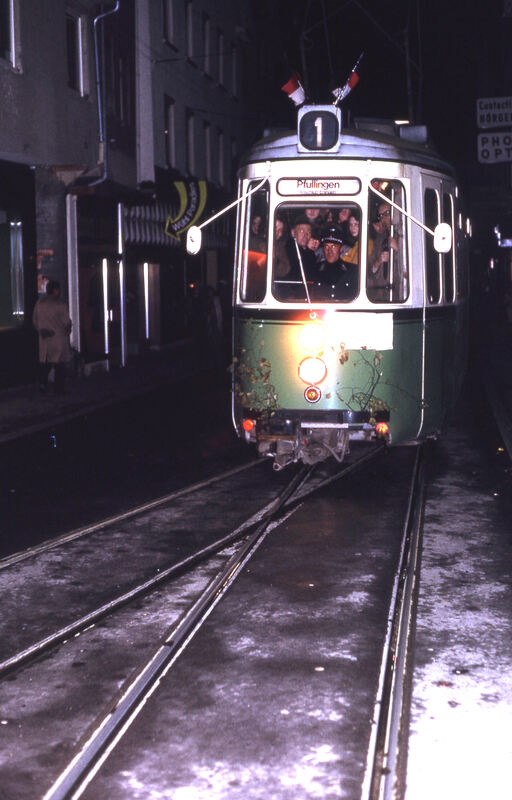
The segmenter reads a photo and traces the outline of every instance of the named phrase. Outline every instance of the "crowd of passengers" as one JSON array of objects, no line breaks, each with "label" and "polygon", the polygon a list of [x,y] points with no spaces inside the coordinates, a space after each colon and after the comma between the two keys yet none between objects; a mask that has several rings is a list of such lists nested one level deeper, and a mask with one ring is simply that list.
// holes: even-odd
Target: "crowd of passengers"
[{"label": "crowd of passengers", "polygon": [[[278,214],[275,219],[274,246],[274,295],[283,301],[307,299],[306,292],[312,300],[350,302],[359,294],[359,236],[360,220],[359,209],[352,207],[343,207],[335,209],[306,208],[296,215],[289,226],[286,214]],[[389,271],[390,251],[397,251],[397,240],[391,235],[391,216],[389,204],[382,202],[375,209],[369,233],[367,286],[372,300],[376,301],[389,299]],[[267,252],[266,242],[262,229],[262,217],[256,216],[252,218],[249,249],[258,252]]]}]

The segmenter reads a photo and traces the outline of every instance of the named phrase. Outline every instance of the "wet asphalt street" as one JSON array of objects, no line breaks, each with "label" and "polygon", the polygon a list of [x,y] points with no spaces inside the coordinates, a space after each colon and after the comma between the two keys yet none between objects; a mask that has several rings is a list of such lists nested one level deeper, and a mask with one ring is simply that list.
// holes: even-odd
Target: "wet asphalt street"
[{"label": "wet asphalt street", "polygon": [[35,544],[63,532],[104,518],[164,494],[228,466],[254,457],[238,441],[231,427],[228,384],[225,378],[209,381],[209,391],[198,377],[187,380],[185,392],[181,393],[174,384],[168,384],[122,403],[112,405],[54,425],[46,430],[0,444],[0,512],[3,521],[0,542],[0,557]]},{"label": "wet asphalt street", "polygon": [[[373,467],[311,500],[270,537],[258,557],[194,640],[87,791],[85,797],[138,798],[166,796],[179,800],[254,797],[359,799],[390,587],[399,545],[395,524],[406,499],[403,465],[412,459],[413,449],[403,448],[384,456],[383,469]],[[511,470],[510,461],[479,385],[468,380],[445,437],[430,449],[412,698],[407,800],[480,799],[491,785],[493,796],[506,796],[512,751],[505,730],[512,711]],[[253,457],[231,433],[226,390],[219,384],[207,397],[199,392],[180,399],[172,385],[20,441],[2,444],[3,555],[111,514]],[[150,597],[86,632],[72,647],[62,646],[0,683],[0,788],[6,800],[41,797],[96,717],[219,567],[217,558]],[[41,634],[79,612],[95,574],[110,573],[116,591],[136,577],[130,539],[141,576],[184,549],[212,508],[215,531],[229,522],[226,503],[236,518],[284,476],[258,466],[258,480],[230,479],[226,487],[209,491],[196,506],[183,500],[170,539],[160,512],[148,529],[121,530],[107,542],[103,536],[32,565],[17,568],[19,590],[5,572],[2,617],[11,621],[3,641],[4,656],[25,645],[36,628]]]}]

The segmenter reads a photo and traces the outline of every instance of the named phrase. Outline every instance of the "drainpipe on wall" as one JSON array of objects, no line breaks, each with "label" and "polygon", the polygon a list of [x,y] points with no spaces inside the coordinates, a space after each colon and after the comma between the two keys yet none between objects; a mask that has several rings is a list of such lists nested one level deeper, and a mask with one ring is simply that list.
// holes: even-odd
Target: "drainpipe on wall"
[{"label": "drainpipe on wall", "polygon": [[[106,135],[106,114],[104,110],[103,97],[103,89],[102,74],[100,62],[100,45],[98,41],[98,23],[110,15],[114,14],[119,10],[120,0],[116,0],[115,6],[110,10],[95,17],[93,22],[94,40],[95,65],[96,75],[96,87],[98,114],[99,162],[101,169],[101,176],[88,184],[90,186],[95,186],[105,181],[107,177],[108,163],[108,147]],[[103,39],[102,41],[102,51],[103,49]]]}]

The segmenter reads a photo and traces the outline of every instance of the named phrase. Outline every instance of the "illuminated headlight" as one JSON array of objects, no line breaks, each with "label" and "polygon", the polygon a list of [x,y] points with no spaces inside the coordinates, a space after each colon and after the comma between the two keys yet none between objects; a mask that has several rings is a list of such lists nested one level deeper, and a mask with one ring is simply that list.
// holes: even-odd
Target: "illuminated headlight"
[{"label": "illuminated headlight", "polygon": [[306,383],[306,384],[317,385],[323,381],[327,374],[327,367],[321,358],[307,357],[299,364],[298,372],[300,379]]},{"label": "illuminated headlight", "polygon": [[318,322],[304,325],[301,329],[299,335],[299,342],[302,349],[310,353],[321,353],[324,347],[326,338],[324,325]]}]

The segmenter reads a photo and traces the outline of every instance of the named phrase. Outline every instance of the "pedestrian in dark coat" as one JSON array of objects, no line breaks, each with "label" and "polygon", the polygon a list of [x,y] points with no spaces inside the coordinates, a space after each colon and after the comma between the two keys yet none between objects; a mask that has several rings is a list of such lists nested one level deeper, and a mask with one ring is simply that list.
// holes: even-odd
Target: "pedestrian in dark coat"
[{"label": "pedestrian in dark coat", "polygon": [[69,337],[71,332],[72,324],[66,303],[60,296],[61,290],[58,282],[49,280],[46,287],[46,294],[40,297],[35,304],[32,319],[33,324],[39,336],[39,385],[42,393],[47,392],[48,380],[51,369],[54,368],[54,389],[56,394],[62,394],[64,390],[66,363],[71,360],[71,351]]}]

